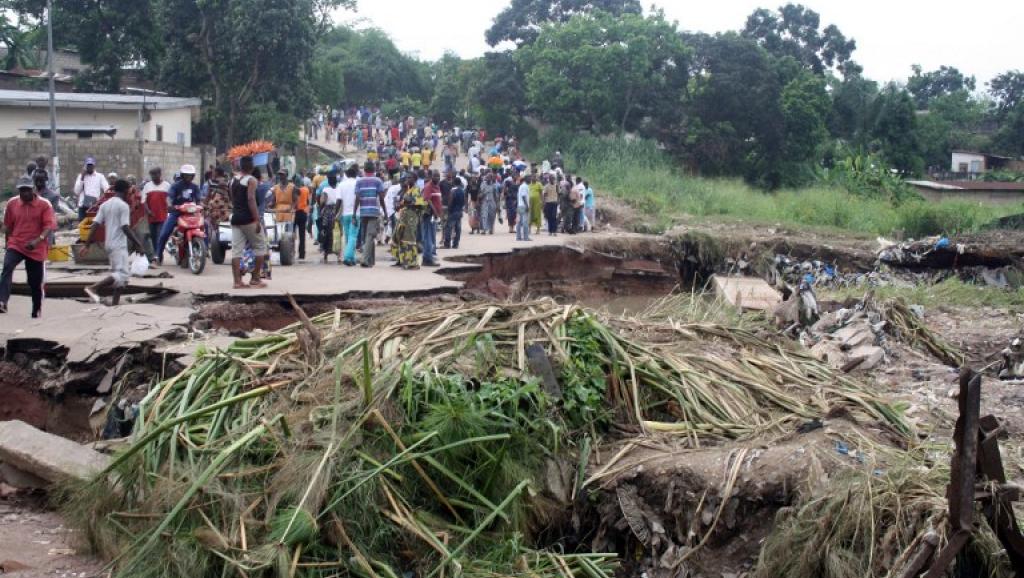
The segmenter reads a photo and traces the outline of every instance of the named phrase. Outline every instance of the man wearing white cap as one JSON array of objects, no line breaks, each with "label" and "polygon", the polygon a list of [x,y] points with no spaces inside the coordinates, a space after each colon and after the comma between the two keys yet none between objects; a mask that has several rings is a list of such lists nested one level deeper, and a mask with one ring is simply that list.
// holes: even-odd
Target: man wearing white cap
[{"label": "man wearing white cap", "polygon": [[168,193],[168,215],[161,229],[155,250],[159,264],[163,264],[163,254],[167,243],[173,232],[180,214],[180,206],[188,202],[200,203],[199,188],[193,181],[197,171],[192,164],[181,165],[180,172],[180,179],[172,185]]},{"label": "man wearing white cap", "polygon": [[77,198],[79,220],[84,219],[88,209],[95,205],[106,191],[109,185],[105,177],[95,171],[95,158],[89,157],[85,159],[83,170],[76,178],[73,190]]}]

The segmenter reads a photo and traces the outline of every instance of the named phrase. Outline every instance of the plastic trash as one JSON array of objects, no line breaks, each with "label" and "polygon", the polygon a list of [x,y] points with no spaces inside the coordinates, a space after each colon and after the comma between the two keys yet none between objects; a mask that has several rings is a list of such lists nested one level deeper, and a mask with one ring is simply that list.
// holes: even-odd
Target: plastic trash
[{"label": "plastic trash", "polygon": [[145,255],[138,253],[132,253],[129,258],[129,269],[131,276],[138,277],[144,277],[147,273],[149,269],[149,262]]}]

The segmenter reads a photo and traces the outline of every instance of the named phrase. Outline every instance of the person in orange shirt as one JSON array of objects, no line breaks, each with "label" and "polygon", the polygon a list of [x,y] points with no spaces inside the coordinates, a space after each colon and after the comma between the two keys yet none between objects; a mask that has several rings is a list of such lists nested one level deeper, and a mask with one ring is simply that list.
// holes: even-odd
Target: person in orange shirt
[{"label": "person in orange shirt", "polygon": [[294,206],[295,210],[294,229],[294,233],[297,237],[298,241],[298,256],[300,261],[305,260],[306,238],[306,232],[309,215],[310,205],[310,188],[303,185],[300,177],[296,176],[294,182],[296,189],[296,194]]}]

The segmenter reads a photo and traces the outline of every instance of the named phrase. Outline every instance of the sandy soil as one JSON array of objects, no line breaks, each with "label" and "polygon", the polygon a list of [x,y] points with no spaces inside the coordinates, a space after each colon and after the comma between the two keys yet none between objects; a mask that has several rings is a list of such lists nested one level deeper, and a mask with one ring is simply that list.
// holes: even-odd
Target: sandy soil
[{"label": "sandy soil", "polygon": [[[24,578],[56,577],[61,578],[90,578],[104,575],[102,562],[78,552],[75,530],[67,528],[59,515],[44,508],[42,499],[38,496],[16,495],[0,499],[0,574]],[[5,492],[0,486],[0,494]]]}]

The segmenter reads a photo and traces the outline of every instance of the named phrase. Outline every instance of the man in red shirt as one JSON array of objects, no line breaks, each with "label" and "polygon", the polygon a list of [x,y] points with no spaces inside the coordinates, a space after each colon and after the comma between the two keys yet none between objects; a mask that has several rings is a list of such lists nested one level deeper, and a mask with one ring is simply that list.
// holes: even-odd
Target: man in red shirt
[{"label": "man in red shirt", "polygon": [[32,305],[31,317],[36,318],[40,316],[43,293],[42,288],[44,273],[44,265],[49,249],[48,236],[57,229],[54,210],[47,200],[39,198],[35,193],[33,180],[27,176],[22,176],[17,183],[18,197],[8,202],[3,223],[6,236],[7,248],[0,280],[0,313],[7,313],[7,304],[11,291],[13,273],[18,264],[24,261],[31,293]]},{"label": "man in red shirt", "polygon": [[162,171],[160,167],[155,167],[150,170],[150,180],[142,187],[141,198],[149,224],[149,237],[155,253],[160,251],[157,245],[160,230],[168,215],[168,195],[171,184],[162,178]]},{"label": "man in red shirt", "polygon": [[428,209],[424,211],[420,227],[421,243],[423,250],[423,267],[439,267],[436,251],[436,230],[435,217],[439,220],[444,213],[441,200],[442,194],[439,186],[440,178],[440,172],[436,170],[426,176],[430,177],[425,184],[421,195]]}]

